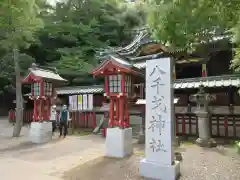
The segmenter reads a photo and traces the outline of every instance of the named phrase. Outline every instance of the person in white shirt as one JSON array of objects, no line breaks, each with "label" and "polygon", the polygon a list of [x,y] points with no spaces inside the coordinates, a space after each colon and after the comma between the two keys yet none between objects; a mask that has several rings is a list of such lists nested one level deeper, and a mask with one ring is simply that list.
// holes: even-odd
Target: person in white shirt
[{"label": "person in white shirt", "polygon": [[56,105],[55,105],[51,106],[50,122],[51,120],[52,123],[52,133],[54,134],[55,131],[57,126],[57,116]]}]

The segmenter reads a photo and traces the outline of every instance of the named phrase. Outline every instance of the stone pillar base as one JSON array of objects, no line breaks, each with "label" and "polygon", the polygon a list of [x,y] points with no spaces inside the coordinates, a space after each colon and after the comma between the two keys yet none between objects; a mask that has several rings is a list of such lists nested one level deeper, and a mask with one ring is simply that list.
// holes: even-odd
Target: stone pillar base
[{"label": "stone pillar base", "polygon": [[52,138],[52,122],[41,122],[43,123],[36,122],[32,122],[30,127],[29,138],[32,143],[37,143],[37,144],[49,142]]},{"label": "stone pillar base", "polygon": [[180,175],[180,165],[179,161],[175,161],[174,165],[171,166],[167,165],[158,164],[154,162],[150,162],[146,159],[142,159],[140,163],[140,175],[146,178],[148,178],[160,180],[176,180]]},{"label": "stone pillar base", "polygon": [[200,146],[201,147],[209,147],[210,148],[218,146],[217,145],[216,141],[215,140],[211,138],[207,139],[198,138],[196,141],[196,144]]},{"label": "stone pillar base", "polygon": [[138,138],[138,144],[145,144],[145,135],[143,134],[144,135],[139,135]]},{"label": "stone pillar base", "polygon": [[133,153],[132,138],[132,128],[121,129],[117,127],[115,128],[107,128],[106,138],[105,143],[105,156],[110,157],[122,158],[129,155]]}]

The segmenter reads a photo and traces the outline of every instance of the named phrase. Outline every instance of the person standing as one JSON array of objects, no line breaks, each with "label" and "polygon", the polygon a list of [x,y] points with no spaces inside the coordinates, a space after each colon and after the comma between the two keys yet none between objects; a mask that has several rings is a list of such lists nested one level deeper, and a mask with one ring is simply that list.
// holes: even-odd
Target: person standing
[{"label": "person standing", "polygon": [[67,134],[68,128],[69,113],[67,109],[67,106],[65,105],[63,105],[63,107],[60,113],[60,120],[59,129],[60,133],[59,137],[61,137],[63,134],[64,138],[65,138]]},{"label": "person standing", "polygon": [[52,133],[54,136],[55,129],[56,131],[57,123],[57,116],[56,105],[53,105],[51,108],[50,120],[52,123]]}]

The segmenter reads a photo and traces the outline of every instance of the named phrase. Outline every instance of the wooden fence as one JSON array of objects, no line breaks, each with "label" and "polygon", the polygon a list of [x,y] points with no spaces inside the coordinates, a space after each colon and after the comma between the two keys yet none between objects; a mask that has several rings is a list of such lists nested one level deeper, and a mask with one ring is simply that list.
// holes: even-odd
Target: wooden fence
[{"label": "wooden fence", "polygon": [[[240,139],[240,114],[211,114],[209,120],[210,125],[209,123],[210,130],[209,130],[212,137],[216,138],[235,139]],[[192,136],[198,136],[198,119],[195,113],[187,113],[185,114],[176,114],[176,132],[177,136],[187,136],[185,137]]]},{"label": "wooden fence", "polygon": [[[78,128],[95,128],[96,126],[96,114],[93,112],[70,112],[70,116],[72,120],[72,123],[73,127]],[[26,123],[31,123],[33,118],[33,111],[25,110],[23,114],[23,122]],[[11,122],[15,122],[15,111],[9,111],[9,121]]]},{"label": "wooden fence", "polygon": [[[224,114],[212,114],[209,119],[211,136],[216,138],[217,137],[228,139],[240,139],[240,114],[234,114],[230,115]],[[194,136],[198,136],[198,119],[195,113],[187,113],[183,114],[181,113],[177,113],[175,114],[176,120],[176,135],[179,136],[183,136],[187,137]],[[71,112],[70,114],[72,121],[73,127],[78,128],[90,128],[94,129],[97,125],[96,120],[96,114],[95,112]],[[33,112],[31,111],[24,111],[24,123],[30,123],[32,120]],[[14,111],[10,111],[9,114],[9,121],[14,123],[15,119]],[[97,113],[98,114],[102,114],[103,116],[103,113]]]}]

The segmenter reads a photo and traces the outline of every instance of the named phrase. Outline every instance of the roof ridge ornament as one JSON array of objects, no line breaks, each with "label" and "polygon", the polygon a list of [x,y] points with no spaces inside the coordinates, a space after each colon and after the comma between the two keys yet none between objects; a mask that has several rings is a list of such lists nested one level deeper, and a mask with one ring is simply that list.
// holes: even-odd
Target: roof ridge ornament
[{"label": "roof ridge ornament", "polygon": [[31,68],[35,70],[36,69],[39,67],[36,63],[32,63]]}]

